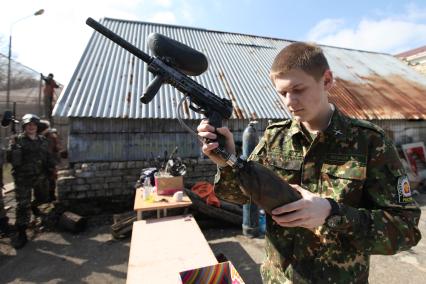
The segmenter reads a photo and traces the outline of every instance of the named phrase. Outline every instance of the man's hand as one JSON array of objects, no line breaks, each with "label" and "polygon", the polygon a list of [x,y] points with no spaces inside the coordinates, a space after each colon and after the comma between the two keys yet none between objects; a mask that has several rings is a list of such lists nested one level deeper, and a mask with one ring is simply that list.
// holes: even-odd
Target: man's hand
[{"label": "man's hand", "polygon": [[[217,136],[215,130],[220,134],[225,137],[225,148],[227,152],[231,154],[235,154],[235,146],[233,136],[230,130],[226,127],[216,128],[208,124],[208,120],[203,119],[197,128],[199,138],[200,136],[205,141],[208,139],[216,140]],[[224,160],[213,153],[212,151],[219,146],[217,142],[213,142],[207,143],[208,142],[203,142],[202,151],[208,157],[219,166],[227,166]]]},{"label": "man's hand", "polygon": [[308,229],[312,229],[324,224],[325,220],[328,216],[330,214],[331,206],[327,200],[302,188],[298,185],[292,184],[291,186],[301,193],[302,199],[296,201],[277,208],[272,211],[272,216],[273,220],[283,227],[303,227]]}]

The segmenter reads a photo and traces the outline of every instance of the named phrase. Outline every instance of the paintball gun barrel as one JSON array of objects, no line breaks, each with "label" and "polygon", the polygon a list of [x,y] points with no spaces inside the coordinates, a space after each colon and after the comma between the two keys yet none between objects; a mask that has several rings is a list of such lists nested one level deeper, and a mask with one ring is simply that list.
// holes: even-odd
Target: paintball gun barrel
[{"label": "paintball gun barrel", "polygon": [[[207,69],[207,60],[203,54],[179,42],[159,34],[151,34],[148,38],[148,46],[157,57],[152,57],[142,51],[132,44],[91,18],[85,22],[91,27],[148,64],[148,70],[156,76],[145,90],[143,95],[140,99],[142,103],[146,104],[150,102],[164,83],[170,84],[185,95],[190,101],[190,108],[198,113],[204,114],[209,119],[209,124],[217,128],[222,127],[222,121],[231,117],[233,109],[231,101],[217,96],[187,76],[190,75],[199,75]],[[224,150],[224,137],[217,133],[219,145],[213,152],[222,157],[228,164],[236,170],[239,183],[246,195],[269,213],[277,207],[301,198],[300,194],[274,172],[254,161],[245,161]]]}]

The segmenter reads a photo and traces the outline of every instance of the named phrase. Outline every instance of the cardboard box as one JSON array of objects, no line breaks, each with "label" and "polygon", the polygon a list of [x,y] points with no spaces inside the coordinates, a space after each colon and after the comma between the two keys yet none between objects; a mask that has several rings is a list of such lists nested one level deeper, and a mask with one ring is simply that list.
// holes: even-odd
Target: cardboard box
[{"label": "cardboard box", "polygon": [[156,190],[158,195],[172,195],[176,192],[178,191],[182,191],[184,187],[183,182],[183,176],[164,176],[156,175],[155,178],[155,182]]},{"label": "cardboard box", "polygon": [[227,261],[214,265],[180,272],[181,282],[183,284],[197,284],[201,283],[220,284],[246,284],[230,261]]}]

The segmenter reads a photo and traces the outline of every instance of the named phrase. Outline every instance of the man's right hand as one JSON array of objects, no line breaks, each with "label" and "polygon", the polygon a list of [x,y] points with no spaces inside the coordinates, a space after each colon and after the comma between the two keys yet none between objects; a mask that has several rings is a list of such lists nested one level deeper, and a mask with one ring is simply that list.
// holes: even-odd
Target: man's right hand
[{"label": "man's right hand", "polygon": [[205,141],[208,139],[212,140],[216,140],[217,136],[215,130],[220,134],[225,137],[225,150],[229,153],[235,155],[236,151],[235,150],[235,146],[234,142],[233,135],[230,130],[226,127],[216,128],[208,124],[208,120],[204,118],[200,123],[197,128],[198,134],[199,137],[203,138],[202,152],[207,156],[220,167],[225,167],[226,165],[225,160],[216,155],[211,151],[219,146],[217,142],[209,142]]}]

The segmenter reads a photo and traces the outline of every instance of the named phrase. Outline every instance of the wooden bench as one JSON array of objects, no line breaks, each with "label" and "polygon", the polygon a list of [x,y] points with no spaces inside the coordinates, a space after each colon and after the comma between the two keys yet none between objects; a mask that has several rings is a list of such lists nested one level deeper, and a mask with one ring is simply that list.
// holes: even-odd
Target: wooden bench
[{"label": "wooden bench", "polygon": [[133,228],[127,274],[127,283],[166,284],[175,283],[179,283],[180,279],[179,272],[191,269],[207,266],[214,265],[218,263],[209,245],[192,215],[184,215],[156,219],[152,219],[137,221],[133,222]]}]

